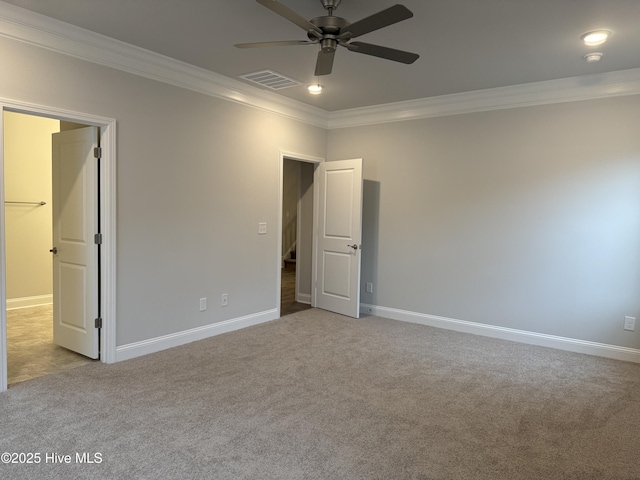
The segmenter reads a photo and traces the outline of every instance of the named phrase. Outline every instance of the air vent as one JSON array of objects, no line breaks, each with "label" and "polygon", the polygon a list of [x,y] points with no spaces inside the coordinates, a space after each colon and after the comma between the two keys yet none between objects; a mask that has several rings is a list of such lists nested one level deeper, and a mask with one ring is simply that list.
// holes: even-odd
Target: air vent
[{"label": "air vent", "polygon": [[291,79],[280,74],[269,70],[262,71],[241,75],[240,77],[251,82],[276,90],[301,85],[298,81]]}]

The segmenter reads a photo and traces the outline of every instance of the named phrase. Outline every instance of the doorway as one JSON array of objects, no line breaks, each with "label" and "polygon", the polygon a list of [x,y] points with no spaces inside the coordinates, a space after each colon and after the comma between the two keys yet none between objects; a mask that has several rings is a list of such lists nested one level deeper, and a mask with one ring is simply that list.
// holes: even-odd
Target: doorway
[{"label": "doorway", "polygon": [[[115,120],[56,109],[2,100],[0,120],[0,197],[2,201],[0,212],[0,272],[8,280],[0,285],[0,392],[6,390],[8,385],[8,333],[12,334],[10,340],[14,339],[13,332],[8,332],[14,319],[8,317],[20,317],[19,322],[25,324],[42,322],[46,325],[51,315],[53,293],[48,285],[42,290],[42,285],[37,286],[45,293],[15,297],[22,294],[13,289],[11,248],[13,240],[8,237],[15,229],[7,223],[16,217],[16,212],[9,214],[7,209],[19,206],[32,207],[30,211],[17,211],[17,216],[25,220],[40,209],[39,217],[51,216],[51,211],[46,212],[48,202],[44,199],[28,198],[9,198],[5,193],[12,195],[14,191],[8,188],[5,179],[11,173],[5,170],[7,140],[5,114],[57,123],[60,130],[80,131],[79,127],[91,126],[99,130],[101,148],[92,153],[101,157],[100,164],[93,175],[100,203],[98,226],[101,237],[95,237],[95,242],[100,244],[101,252],[100,257],[101,269],[94,282],[102,287],[95,292],[101,307],[96,312],[95,326],[100,329],[100,362],[113,363],[116,359],[115,336],[115,195]],[[56,253],[51,248],[52,236],[41,229],[32,237],[48,244],[45,252],[51,265],[51,255]],[[33,340],[23,328],[21,340]],[[12,370],[12,383],[26,377],[15,377]],[[34,202],[34,204],[10,203],[19,201]],[[46,141],[51,152],[51,135]],[[47,161],[51,172],[51,154]],[[72,355],[72,365],[79,357]],[[23,352],[24,358],[29,357],[30,352]]]},{"label": "doorway", "polygon": [[41,376],[87,364],[92,360],[72,351],[55,344],[53,330],[54,304],[51,243],[53,238],[52,137],[63,131],[75,130],[86,126],[59,120],[13,112],[4,112],[5,241],[7,312],[7,373],[9,385]]},{"label": "doorway", "polygon": [[[311,307],[320,308],[355,318],[360,317],[360,280],[362,225],[363,159],[355,159],[327,162],[309,157],[281,152],[280,175],[280,198],[278,256],[278,270],[283,268],[286,258],[285,254],[291,247],[283,242],[288,234],[282,230],[290,223],[283,220],[288,218],[284,197],[287,188],[284,172],[287,165],[294,171],[295,166],[310,163],[313,168],[308,170],[312,178],[309,182],[309,188],[304,190],[311,200],[310,214],[300,214],[298,219],[296,245],[296,264],[295,297],[299,303],[303,294],[308,296]],[[279,273],[277,285],[278,313],[282,317],[282,277]],[[303,274],[302,261],[308,262],[310,275]],[[298,193],[298,206],[304,204],[303,195]],[[303,290],[302,283],[308,281],[308,294]],[[309,233],[307,238],[299,233],[307,229]]]},{"label": "doorway", "polygon": [[281,156],[280,220],[279,232],[280,236],[278,258],[279,279],[278,286],[278,303],[281,316],[312,308],[312,270],[313,248],[314,194],[313,186],[315,168],[323,160],[302,155],[282,152]]}]

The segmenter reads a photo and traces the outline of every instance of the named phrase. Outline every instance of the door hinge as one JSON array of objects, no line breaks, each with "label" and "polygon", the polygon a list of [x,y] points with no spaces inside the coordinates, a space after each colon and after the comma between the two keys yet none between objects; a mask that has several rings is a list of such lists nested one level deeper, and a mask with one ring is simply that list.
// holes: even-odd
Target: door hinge
[{"label": "door hinge", "polygon": [[100,233],[98,233],[94,235],[94,243],[97,245],[101,245],[102,243],[102,234]]},{"label": "door hinge", "polygon": [[99,159],[101,158],[102,154],[102,148],[100,147],[95,147],[94,150],[94,158]]},{"label": "door hinge", "polygon": [[99,317],[95,319],[95,328],[98,329],[102,328],[102,319],[103,318]]}]

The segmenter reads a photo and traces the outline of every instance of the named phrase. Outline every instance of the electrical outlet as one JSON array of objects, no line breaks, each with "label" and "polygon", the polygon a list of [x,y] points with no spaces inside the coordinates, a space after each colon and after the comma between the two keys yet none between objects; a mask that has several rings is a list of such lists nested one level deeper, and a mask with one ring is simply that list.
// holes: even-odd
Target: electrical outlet
[{"label": "electrical outlet", "polygon": [[373,293],[373,283],[366,283],[366,293]]},{"label": "electrical outlet", "polygon": [[636,323],[636,319],[635,317],[625,316],[624,326],[624,330],[631,331],[635,331]]},{"label": "electrical outlet", "polygon": [[204,298],[200,298],[199,305],[199,310],[201,311],[205,311],[207,307],[207,299],[206,297]]},{"label": "electrical outlet", "polygon": [[223,306],[223,307],[228,305],[228,295],[229,294],[225,293],[221,295],[221,306]]}]

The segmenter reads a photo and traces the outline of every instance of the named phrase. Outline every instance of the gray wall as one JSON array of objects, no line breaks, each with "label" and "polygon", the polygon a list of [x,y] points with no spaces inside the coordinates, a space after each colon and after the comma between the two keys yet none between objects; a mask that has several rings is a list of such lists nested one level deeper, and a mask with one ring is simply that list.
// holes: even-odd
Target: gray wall
[{"label": "gray wall", "polygon": [[[117,345],[122,345],[275,308],[278,258],[277,232],[280,149],[321,157],[325,156],[326,134],[324,130],[259,110],[210,97],[6,39],[0,38],[4,73],[0,77],[0,97],[113,118],[118,120],[117,157]],[[199,297],[210,298],[207,312],[198,312]],[[258,222],[268,222],[269,228],[267,236],[258,236]],[[219,307],[221,293],[229,293],[229,306]]]},{"label": "gray wall", "polygon": [[312,293],[312,268],[313,246],[313,219],[314,173],[316,165],[312,163],[300,162],[300,200],[301,204],[300,209],[301,213],[300,224],[300,237],[298,240],[299,249],[298,254],[299,281],[298,279],[299,290],[299,294],[305,295],[310,301]]},{"label": "gray wall", "polygon": [[[117,345],[121,345],[276,308],[278,177],[281,150],[334,159],[364,157],[366,197],[363,254],[363,281],[375,283],[374,295],[363,293],[362,302],[410,311],[630,347],[640,348],[639,334],[622,331],[624,315],[640,316],[640,96],[498,111],[330,131],[62,55],[0,37],[3,62],[0,91],[1,97],[118,119]],[[258,221],[269,223],[269,235],[257,236]],[[210,298],[208,311],[198,313],[198,298]],[[220,293],[229,293],[229,307],[219,308]]]},{"label": "gray wall", "polygon": [[297,238],[298,206],[298,198],[300,194],[300,166],[299,162],[288,159],[283,159],[283,181],[282,204],[282,254],[283,258],[289,252],[296,242]]},{"label": "gray wall", "polygon": [[329,131],[328,159],[364,157],[365,195],[362,283],[374,282],[374,295],[362,292],[362,302],[401,310],[635,348],[640,348],[640,333],[622,331],[624,315],[640,316],[640,96],[635,96],[445,117]]}]

